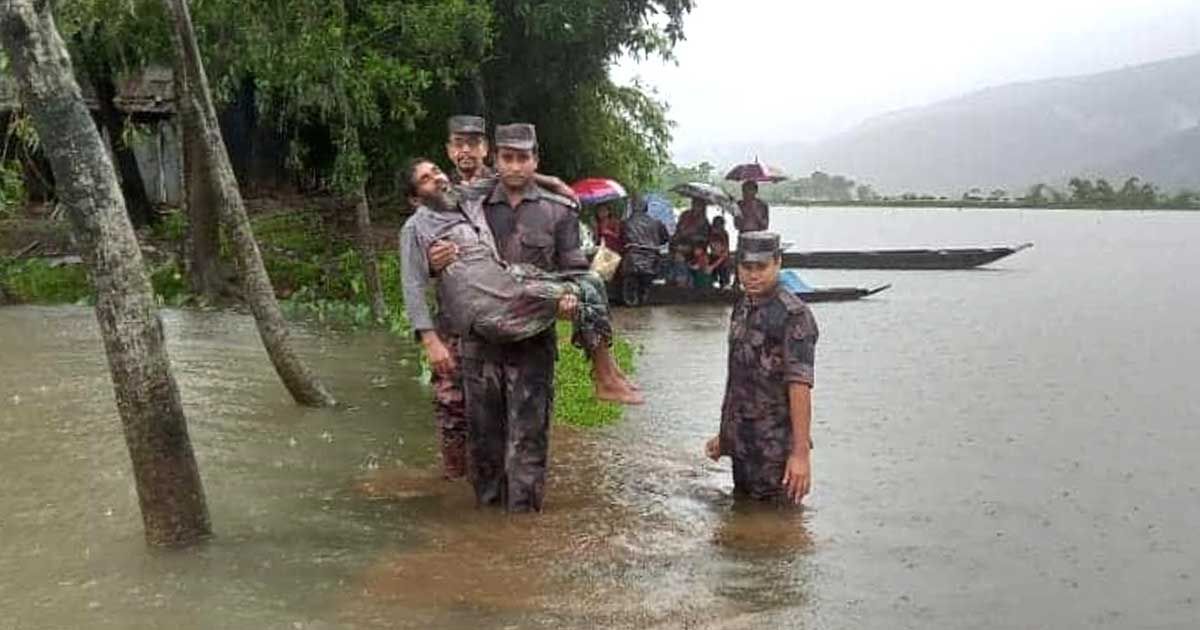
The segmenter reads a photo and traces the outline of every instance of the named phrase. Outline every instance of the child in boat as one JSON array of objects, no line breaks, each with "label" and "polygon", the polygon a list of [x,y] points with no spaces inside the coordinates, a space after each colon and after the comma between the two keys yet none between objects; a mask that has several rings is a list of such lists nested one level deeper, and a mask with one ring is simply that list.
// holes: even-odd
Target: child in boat
[{"label": "child in boat", "polygon": [[593,377],[597,399],[637,405],[644,401],[634,385],[623,376],[610,351],[612,332],[603,280],[590,271],[549,273],[530,265],[507,265],[497,256],[495,243],[477,198],[465,198],[451,187],[448,179],[431,161],[415,161],[407,172],[410,201],[418,210],[405,222],[400,241],[406,311],[416,333],[439,344],[426,297],[432,279],[427,256],[429,245],[442,239],[457,245],[457,259],[438,273],[436,287],[438,309],[451,328],[462,335],[470,332],[496,343],[510,343],[528,339],[554,326],[563,304],[572,303],[573,342],[586,351],[593,363]]}]

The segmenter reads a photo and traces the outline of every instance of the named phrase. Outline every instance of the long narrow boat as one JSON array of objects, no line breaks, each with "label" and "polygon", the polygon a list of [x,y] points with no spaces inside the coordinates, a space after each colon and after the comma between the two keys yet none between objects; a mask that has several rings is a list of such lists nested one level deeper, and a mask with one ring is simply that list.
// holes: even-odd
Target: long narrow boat
[{"label": "long narrow boat", "polygon": [[1032,242],[1013,247],[937,249],[837,251],[783,252],[783,268],[881,269],[904,270],[969,269],[990,263],[1031,247]]},{"label": "long narrow boat", "polygon": [[[731,290],[670,287],[656,284],[651,287],[646,298],[645,305],[722,304],[732,304],[736,297],[735,292]],[[851,301],[874,295],[891,287],[890,283],[872,288],[842,287],[818,288],[795,293],[806,302]]]}]

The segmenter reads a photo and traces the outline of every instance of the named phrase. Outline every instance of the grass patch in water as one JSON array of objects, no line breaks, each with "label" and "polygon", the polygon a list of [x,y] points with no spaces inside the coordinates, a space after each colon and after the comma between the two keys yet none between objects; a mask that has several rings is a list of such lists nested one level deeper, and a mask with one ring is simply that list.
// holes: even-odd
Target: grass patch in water
[{"label": "grass patch in water", "polygon": [[[42,259],[15,260],[11,259],[0,259],[0,288],[13,301],[19,303],[52,304],[94,304],[94,288],[85,264],[60,264],[55,266]],[[153,289],[161,304],[177,305],[187,297],[187,287],[183,272],[175,261],[169,262],[148,268]]]},{"label": "grass patch in water", "polygon": [[[556,365],[555,380],[555,399],[554,412],[556,422],[577,426],[590,427],[606,426],[622,418],[624,406],[618,404],[600,401],[595,398],[591,376],[591,363],[584,353],[570,343],[571,329],[569,322],[558,322],[559,358]],[[622,369],[628,374],[633,373],[635,348],[619,336],[614,342],[613,353]]]},{"label": "grass patch in water", "polygon": [[23,303],[71,303],[86,302],[92,299],[93,288],[86,269],[84,265],[68,264],[53,266],[44,260],[34,259],[22,260],[0,259],[0,285],[11,300]]}]

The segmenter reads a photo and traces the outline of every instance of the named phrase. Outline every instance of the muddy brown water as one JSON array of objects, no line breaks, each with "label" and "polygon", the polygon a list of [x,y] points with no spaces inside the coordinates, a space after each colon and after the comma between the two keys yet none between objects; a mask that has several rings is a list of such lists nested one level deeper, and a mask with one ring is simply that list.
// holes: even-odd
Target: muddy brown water
[{"label": "muddy brown water", "polygon": [[804,512],[756,508],[731,501],[728,460],[713,465],[700,456],[703,440],[715,430],[722,388],[727,308],[688,306],[621,312],[617,325],[643,347],[639,375],[649,402],[614,427],[588,431],[554,427],[548,511],[520,518],[475,509],[467,486],[436,480],[427,390],[418,382],[415,348],[378,334],[299,331],[307,356],[350,407],[335,411],[297,409],[274,378],[249,319],[232,314],[167,311],[164,316],[218,537],[195,550],[170,552],[147,550],[92,312],[75,307],[7,307],[0,313],[0,628],[761,628],[1192,628],[1200,616],[1200,483],[1193,466],[1200,444],[1200,409],[1193,380],[1200,371],[1200,213],[777,210],[773,220],[788,238],[811,248],[1013,244],[1032,239],[1037,246],[989,269],[967,272],[811,271],[803,275],[817,285],[894,283],[894,289],[866,302],[814,305],[821,328],[815,396],[815,490]]}]

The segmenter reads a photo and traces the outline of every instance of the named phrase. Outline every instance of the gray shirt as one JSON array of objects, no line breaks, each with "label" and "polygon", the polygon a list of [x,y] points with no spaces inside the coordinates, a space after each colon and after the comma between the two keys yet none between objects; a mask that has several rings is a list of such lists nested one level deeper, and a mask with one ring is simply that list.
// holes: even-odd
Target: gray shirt
[{"label": "gray shirt", "polygon": [[[461,251],[485,248],[495,257],[495,243],[478,200],[467,199],[452,211],[437,211],[422,205],[405,223],[400,233],[400,254],[406,314],[415,333],[436,329],[426,294],[433,283],[433,273],[429,266],[428,255],[429,247],[438,240],[447,240],[458,245]],[[453,319],[455,313],[456,295],[447,295],[440,282],[437,287],[439,308]]]}]

